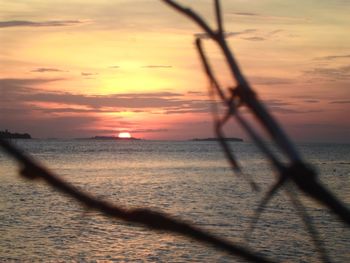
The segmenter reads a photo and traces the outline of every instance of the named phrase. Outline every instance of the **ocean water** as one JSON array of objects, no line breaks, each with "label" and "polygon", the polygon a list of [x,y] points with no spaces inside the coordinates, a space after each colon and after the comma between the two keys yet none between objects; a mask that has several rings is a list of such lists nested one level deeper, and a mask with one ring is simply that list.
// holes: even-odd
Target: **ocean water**
[{"label": "ocean water", "polygon": [[[295,262],[320,262],[316,251],[295,209],[283,190],[274,197],[262,215],[253,233],[245,240],[245,234],[251,221],[253,213],[264,193],[277,178],[264,158],[251,143],[231,143],[244,168],[262,188],[260,192],[253,192],[246,180],[233,174],[217,142],[124,141],[72,140],[16,140],[16,144],[30,153],[42,163],[74,185],[98,197],[128,208],[145,207],[164,212],[232,241],[250,248],[278,261]],[[240,260],[214,248],[193,241],[178,235],[152,231],[145,228],[102,216],[98,212],[87,210],[73,200],[37,180],[32,181],[21,178],[18,174],[19,168],[15,162],[1,152],[0,157],[1,182],[0,187],[0,261],[87,262],[241,262]],[[350,204],[350,144],[303,144],[298,147],[305,157],[319,172],[320,180],[348,205]],[[350,230],[326,209],[293,189],[303,202],[318,229],[333,262],[350,262]]]}]

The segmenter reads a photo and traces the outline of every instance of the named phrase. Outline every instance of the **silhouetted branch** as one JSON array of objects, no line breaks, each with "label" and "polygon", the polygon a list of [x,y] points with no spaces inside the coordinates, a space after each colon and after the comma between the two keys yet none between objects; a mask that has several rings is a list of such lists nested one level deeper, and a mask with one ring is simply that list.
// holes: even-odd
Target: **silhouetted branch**
[{"label": "silhouetted branch", "polygon": [[0,145],[7,153],[18,161],[22,167],[21,174],[29,179],[42,179],[54,188],[72,197],[88,208],[96,210],[107,216],[133,223],[140,224],[150,229],[159,230],[176,233],[182,235],[225,251],[232,255],[254,262],[272,262],[272,261],[239,245],[235,245],[225,239],[216,237],[209,233],[182,221],[173,218],[165,214],[147,209],[125,209],[119,206],[114,205],[106,201],[100,200],[78,189],[52,173],[26,155],[9,142],[0,138]]},{"label": "silhouetted branch", "polygon": [[309,196],[318,201],[329,208],[346,224],[350,225],[350,210],[340,201],[324,186],[318,181],[317,176],[314,170],[313,170],[304,163],[300,162],[301,163],[295,163],[291,166],[286,169],[286,175],[292,179],[293,181],[299,188],[301,190]]},{"label": "silhouetted branch", "polygon": [[[279,178],[277,182],[269,191],[265,196],[255,212],[254,225],[258,218],[264,207],[275,194],[285,183],[288,179],[294,182],[300,190],[327,207],[345,223],[350,226],[350,210],[325,187],[318,180],[315,172],[304,163],[300,155],[293,144],[289,139],[282,129],[260,101],[248,82],[244,77],[226,41],[224,32],[219,0],[214,0],[214,5],[218,30],[214,30],[195,12],[188,8],[184,7],[172,0],[161,0],[189,18],[203,29],[209,38],[213,40],[220,48],[229,67],[233,78],[236,82],[237,87],[230,90],[233,96],[229,99],[225,96],[211,68],[202,46],[201,40],[197,37],[196,44],[206,75],[227,109],[227,113],[222,120],[215,118],[215,131],[225,154],[234,171],[241,173],[241,169],[237,169],[239,165],[236,159],[230,151],[230,146],[226,143],[222,129],[225,124],[231,116],[235,116],[239,123],[247,132],[262,152],[266,155],[270,162],[279,174]],[[262,139],[250,126],[244,118],[238,114],[238,109],[237,99],[240,104],[245,104],[265,130],[266,130],[279,150],[287,157],[287,164],[283,164]],[[307,229],[324,261],[328,263],[328,258],[316,231],[314,228],[301,203],[296,202],[296,197],[292,200],[302,218]]]},{"label": "silhouetted branch", "polygon": [[281,176],[277,182],[272,186],[268,192],[266,192],[263,198],[260,202],[258,206],[255,210],[254,212],[253,219],[250,224],[250,226],[247,231],[245,235],[246,239],[248,239],[250,234],[252,233],[255,227],[255,226],[259,219],[262,212],[264,211],[265,207],[272,198],[283,185],[288,178],[285,176]]},{"label": "silhouetted branch", "polygon": [[301,218],[302,218],[305,227],[308,233],[310,234],[312,241],[317,249],[318,254],[319,253],[320,257],[323,261],[324,262],[332,262],[329,258],[324,245],[322,241],[316,228],[315,228],[311,218],[306,211],[300,200],[298,198],[291,190],[287,188],[286,190],[288,195]]},{"label": "silhouetted branch", "polygon": [[[228,160],[230,164],[232,169],[234,170],[236,174],[241,175],[243,174],[239,164],[231,150],[230,145],[225,141],[225,137],[222,128],[229,119],[236,106],[235,104],[234,97],[227,99],[215,76],[212,71],[201,44],[201,38],[196,38],[196,44],[203,66],[206,73],[210,81],[212,87],[209,94],[213,94],[213,89],[215,89],[223,103],[230,109],[225,116],[220,120],[219,116],[217,111],[215,101],[214,104],[214,109],[213,113],[214,117],[215,127],[216,136],[218,137],[220,145],[221,145],[225,155]],[[257,191],[259,189],[257,185],[249,174],[244,174],[249,177],[247,179],[253,190]]]},{"label": "silhouetted branch", "polygon": [[217,21],[218,29],[217,31],[219,35],[223,36],[224,32],[223,30],[222,15],[221,11],[220,0],[215,0],[215,9],[216,17]]},{"label": "silhouetted branch", "polygon": [[185,8],[178,4],[174,1],[168,0],[160,0],[166,3],[178,11],[188,16],[189,17],[202,28],[203,28],[206,33],[211,37],[214,37],[214,39],[216,35],[215,33],[207,24],[202,18],[190,9],[189,8]]},{"label": "silhouetted branch", "polygon": [[196,46],[198,51],[205,71],[210,81],[213,85],[219,95],[220,99],[226,104],[227,104],[227,99],[219,84],[219,83],[216,78],[212,71],[207,58],[206,57],[205,53],[202,46],[202,42],[200,38],[196,38]]},{"label": "silhouetted branch", "polygon": [[[256,118],[270,135],[276,144],[289,160],[289,164],[281,167],[275,167],[280,171],[288,171],[288,177],[305,193],[327,207],[332,211],[345,223],[350,225],[350,210],[339,200],[317,181],[316,173],[303,162],[301,157],[292,143],[273,117],[269,113],[257,97],[256,93],[252,89],[243,75],[228,46],[223,34],[221,35],[212,30],[208,24],[196,13],[190,9],[184,7],[172,0],[161,0],[192,20],[204,30],[212,40],[218,44],[222,51],[231,71],[232,75],[237,82],[237,86],[233,92],[242,100],[252,112]],[[206,72],[211,82],[213,79],[213,74],[209,75],[208,67],[206,67]],[[259,142],[260,146],[264,144],[257,136],[256,138]],[[202,61],[206,61],[205,56],[201,55]],[[197,47],[200,47],[200,43],[197,39]],[[262,147],[266,150],[268,147]],[[221,19],[217,20],[221,23]],[[326,197],[322,196],[323,193]],[[278,163],[274,161],[272,163]]]},{"label": "silhouetted branch", "polygon": [[[350,226],[350,210],[340,201],[324,186],[318,180],[315,172],[306,165],[293,144],[259,99],[243,75],[226,41],[223,26],[221,9],[219,0],[214,0],[214,5],[218,30],[212,29],[197,13],[183,6],[172,0],[162,0],[162,1],[189,18],[201,28],[220,48],[228,65],[236,85],[234,89],[230,88],[228,97],[218,83],[203,49],[200,38],[195,41],[203,66],[211,85],[211,89],[216,92],[226,108],[226,113],[222,119],[216,116],[215,121],[215,130],[225,154],[234,170],[242,174],[240,166],[225,138],[223,127],[231,117],[235,117],[239,124],[243,127],[259,148],[267,157],[279,174],[277,181],[264,197],[257,209],[252,226],[254,226],[265,206],[278,190],[288,181],[292,181],[300,190],[327,207],[345,223]],[[127,209],[96,198],[78,189],[52,173],[19,150],[8,141],[0,139],[0,145],[5,151],[19,162],[22,167],[21,174],[27,178],[32,179],[40,178],[53,187],[68,195],[87,207],[98,211],[107,216],[141,225],[156,230],[162,230],[179,234],[210,245],[247,260],[257,262],[273,262],[244,247],[233,244],[226,240],[215,236],[189,224],[162,213],[146,209]],[[270,136],[277,147],[287,158],[288,164],[283,164],[279,159],[239,112],[239,106],[245,104],[247,107]],[[329,262],[327,254],[310,218],[296,195],[287,189],[289,196],[301,217],[318,251],[324,261]],[[251,185],[256,188],[254,181],[249,177]]]},{"label": "silhouetted branch", "polygon": [[[248,123],[244,118],[240,116],[239,112],[236,109],[240,106],[240,102],[234,104],[234,97],[227,99],[215,76],[212,71],[211,67],[203,49],[201,39],[197,37],[196,42],[196,46],[202,62],[203,66],[208,78],[213,85],[218,94],[225,106],[229,109],[228,114],[232,114],[243,127],[247,132],[253,140],[254,142],[259,148],[268,158],[274,166],[281,170],[283,166],[279,160],[274,155],[269,149],[260,137]],[[219,139],[219,141],[225,143],[223,136],[218,133],[216,127],[215,129],[216,133]],[[231,90],[232,96],[236,95],[234,93],[235,90]],[[217,127],[217,124],[214,125]],[[227,122],[227,120],[224,121]]]}]

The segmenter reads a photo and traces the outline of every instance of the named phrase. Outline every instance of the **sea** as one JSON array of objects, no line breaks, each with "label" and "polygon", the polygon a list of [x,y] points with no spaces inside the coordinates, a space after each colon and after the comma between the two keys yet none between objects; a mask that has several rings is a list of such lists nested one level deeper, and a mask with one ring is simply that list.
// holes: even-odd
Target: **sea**
[{"label": "sea", "polygon": [[[81,190],[125,208],[146,208],[163,212],[179,220],[183,220],[217,236],[246,247],[278,262],[321,262],[318,254],[298,212],[283,188],[269,202],[252,232],[248,232],[256,209],[264,195],[278,178],[268,161],[251,142],[230,142],[234,153],[244,169],[245,175],[235,175],[216,141],[152,141],[82,140],[33,139],[29,140],[13,140],[14,144],[24,150],[49,169]],[[244,262],[243,260],[215,248],[176,234],[151,230],[144,227],[104,216],[96,211],[90,210],[39,180],[30,180],[19,176],[20,167],[17,162],[0,151],[0,262]],[[349,207],[350,201],[350,144],[305,144],[296,145],[303,156],[318,173],[320,181]],[[287,187],[303,204],[320,236],[332,262],[350,262],[350,229],[326,208],[303,194],[291,184]],[[248,174],[261,189],[255,192],[247,180]]]}]

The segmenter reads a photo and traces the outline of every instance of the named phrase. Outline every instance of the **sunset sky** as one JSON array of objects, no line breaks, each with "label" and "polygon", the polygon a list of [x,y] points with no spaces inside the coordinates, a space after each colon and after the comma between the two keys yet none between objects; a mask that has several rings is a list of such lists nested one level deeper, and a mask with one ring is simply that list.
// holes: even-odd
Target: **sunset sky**
[{"label": "sunset sky", "polygon": [[[134,137],[149,139],[184,139],[213,136],[211,109],[207,92],[208,85],[194,46],[194,35],[201,33],[200,29],[190,21],[160,1],[154,0],[31,0],[14,1],[0,0],[0,130],[27,132],[36,138],[59,137],[70,138],[103,135],[116,135],[120,132],[130,132]],[[259,95],[295,141],[330,142],[350,142],[350,66],[350,0],[227,0],[222,2],[227,39],[239,62],[243,72]],[[234,85],[220,52],[206,39],[206,49],[222,84],[228,87]],[[196,10],[213,24],[212,0],[179,1]],[[233,121],[227,129],[227,135],[247,138]]]}]

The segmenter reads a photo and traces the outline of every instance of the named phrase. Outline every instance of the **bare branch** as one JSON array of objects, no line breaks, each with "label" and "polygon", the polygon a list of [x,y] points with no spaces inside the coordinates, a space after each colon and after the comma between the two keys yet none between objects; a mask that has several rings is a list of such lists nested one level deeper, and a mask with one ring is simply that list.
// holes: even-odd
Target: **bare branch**
[{"label": "bare branch", "polygon": [[189,8],[185,8],[180,5],[174,1],[172,0],[160,0],[174,8],[176,10],[182,13],[190,18],[197,24],[212,38],[216,38],[216,34],[215,33],[205,21],[196,13],[190,9]]},{"label": "bare branch", "polygon": [[241,125],[246,131],[253,140],[253,142],[257,145],[261,152],[265,154],[272,165],[279,171],[283,170],[283,165],[276,155],[274,155],[266,144],[263,140],[254,130],[249,124],[241,115],[238,111],[236,111],[234,116]]},{"label": "bare branch", "polygon": [[184,7],[172,0],[161,0],[168,4],[184,15],[188,17],[201,27],[220,47],[228,64],[233,76],[241,90],[240,95],[242,99],[253,112],[257,118],[265,127],[271,136],[271,137],[275,139],[278,145],[280,145],[282,150],[294,161],[300,161],[301,158],[293,145],[283,131],[261,103],[257,99],[248,82],[243,75],[234,57],[227,44],[223,35],[215,34],[205,21],[203,20],[195,13],[190,9]]},{"label": "bare branch", "polygon": [[220,99],[225,103],[227,104],[227,99],[219,84],[219,83],[216,78],[211,69],[211,67],[207,58],[205,54],[204,50],[202,46],[202,42],[200,38],[196,38],[196,41],[195,41],[197,49],[201,59],[202,64],[209,80],[213,83],[214,87],[219,95]]},{"label": "bare branch", "polygon": [[318,181],[317,174],[308,166],[304,163],[300,162],[294,164],[285,171],[286,175],[293,180],[293,181],[298,187],[302,191],[306,194],[327,207],[342,220],[342,221],[350,226],[350,210],[339,200],[324,186]]},{"label": "bare branch", "polygon": [[[161,0],[188,17],[201,27],[221,49],[229,66],[233,77],[236,81],[238,85],[236,89],[236,93],[252,112],[256,118],[262,125],[274,141],[281,151],[285,154],[289,161],[287,166],[282,165],[282,170],[279,162],[271,158],[271,163],[278,164],[274,166],[279,170],[281,177],[281,170],[288,171],[288,175],[299,188],[305,193],[327,207],[347,224],[350,225],[350,210],[321,184],[317,180],[316,174],[302,160],[300,155],[293,144],[274,118],[270,114],[265,107],[259,100],[247,81],[244,77],[223,35],[215,34],[207,24],[195,13],[191,10],[180,5],[174,1],[170,0]],[[255,136],[254,140],[259,143],[259,148],[267,152],[267,147]],[[207,73],[210,82],[214,79]],[[206,61],[205,57],[201,56],[203,61]],[[246,130],[252,135],[252,131]]]},{"label": "bare branch", "polygon": [[[255,213],[251,230],[258,219],[265,206],[287,180],[290,179],[297,185],[299,189],[308,195],[327,207],[347,224],[350,225],[350,210],[328,190],[317,181],[317,177],[314,171],[307,166],[303,161],[297,150],[282,129],[259,100],[247,81],[244,77],[231,51],[228,46],[225,38],[223,32],[222,20],[219,0],[214,0],[216,17],[218,27],[217,34],[208,31],[209,26],[202,20],[200,20],[204,25],[199,24],[208,35],[221,49],[233,76],[237,84],[237,88],[232,91],[232,97],[228,100],[219,85],[212,71],[199,39],[196,40],[197,47],[204,69],[209,80],[221,99],[228,109],[228,112],[221,121],[215,117],[215,131],[226,157],[231,165],[233,170],[236,171],[238,163],[231,151],[225,140],[222,128],[231,116],[235,116],[238,121],[251,137],[260,149],[267,157],[279,173],[279,178],[276,184],[268,191]],[[240,98],[241,102],[247,105],[254,115],[271,137],[273,141],[285,155],[288,158],[289,164],[283,164],[271,151],[262,139],[238,113],[237,108],[233,103],[235,96]],[[290,193],[293,204],[298,211],[314,243],[322,258],[326,263],[329,259],[316,230],[314,228],[311,220],[302,206],[298,201],[297,197]],[[170,2],[178,8],[175,8],[198,24],[198,18],[193,16],[193,12],[177,4],[173,1],[164,1]],[[241,168],[237,171],[241,172]]]},{"label": "bare branch", "polygon": [[217,23],[218,29],[218,34],[222,37],[224,32],[223,29],[222,16],[220,4],[220,0],[215,0],[215,10]]},{"label": "bare branch", "polygon": [[264,211],[265,207],[272,198],[283,185],[286,181],[288,178],[285,176],[281,176],[277,182],[273,185],[267,193],[266,192],[263,198],[260,202],[257,208],[258,209],[255,209],[252,221],[251,220],[250,226],[245,235],[246,239],[248,239],[250,234],[254,231],[255,226],[257,223],[259,219],[262,212]]},{"label": "bare branch", "polygon": [[302,219],[305,227],[307,231],[310,235],[312,240],[319,254],[321,259],[326,263],[331,262],[327,254],[326,250],[317,230],[314,226],[313,223],[312,218],[309,216],[300,200],[297,197],[292,191],[287,188],[286,187],[286,191],[289,196],[289,197],[293,204],[296,208],[298,213]]},{"label": "bare branch", "polygon": [[[350,226],[350,210],[325,187],[318,181],[316,173],[306,165],[293,144],[283,130],[258,98],[241,71],[226,41],[224,34],[221,9],[219,0],[214,0],[217,25],[218,29],[214,30],[196,12],[184,7],[172,0],[162,0],[163,2],[189,18],[201,28],[220,48],[237,86],[231,93],[231,97],[226,96],[215,76],[203,49],[200,38],[195,41],[205,71],[211,85],[211,92],[216,92],[228,110],[223,118],[215,116],[215,131],[227,158],[233,169],[241,173],[241,169],[230,147],[226,142],[223,127],[231,117],[235,117],[239,124],[243,127],[259,148],[266,156],[275,169],[279,172],[277,183],[267,192],[255,213],[254,219],[258,220],[260,214],[266,205],[286,181],[292,181],[300,190],[327,207],[345,223]],[[232,255],[254,262],[271,262],[271,261],[246,248],[233,244],[226,240],[215,236],[189,224],[172,218],[166,214],[146,209],[127,209],[96,198],[78,189],[52,173],[23,153],[7,141],[0,139],[0,146],[20,163],[22,167],[21,174],[27,178],[32,179],[40,178],[53,187],[70,196],[88,208],[96,210],[107,216],[141,225],[154,230],[163,230],[179,234],[210,245],[227,252]],[[242,103],[246,105],[270,136],[279,149],[287,158],[288,164],[283,164],[262,139],[239,113],[238,108]],[[330,261],[319,236],[302,204],[294,193],[287,189],[288,195],[303,221],[318,251],[325,262]],[[255,185],[252,179],[250,182]]]},{"label": "bare branch", "polygon": [[[217,115],[217,110],[214,104],[214,113],[215,131],[223,150],[225,155],[229,162],[232,168],[237,174],[242,175],[242,171],[236,158],[232,152],[230,147],[226,141],[225,142],[225,137],[222,128],[226,123],[232,115],[233,110],[234,98],[232,95],[231,99],[227,99],[220,86],[215,76],[212,71],[212,70],[201,43],[202,43],[200,38],[196,38],[196,46],[202,62],[202,64],[207,75],[216,91],[223,102],[230,109],[221,121]],[[253,190],[258,191],[259,188],[249,174],[244,174],[249,177],[247,179]],[[210,91],[211,95],[213,93]]]}]

